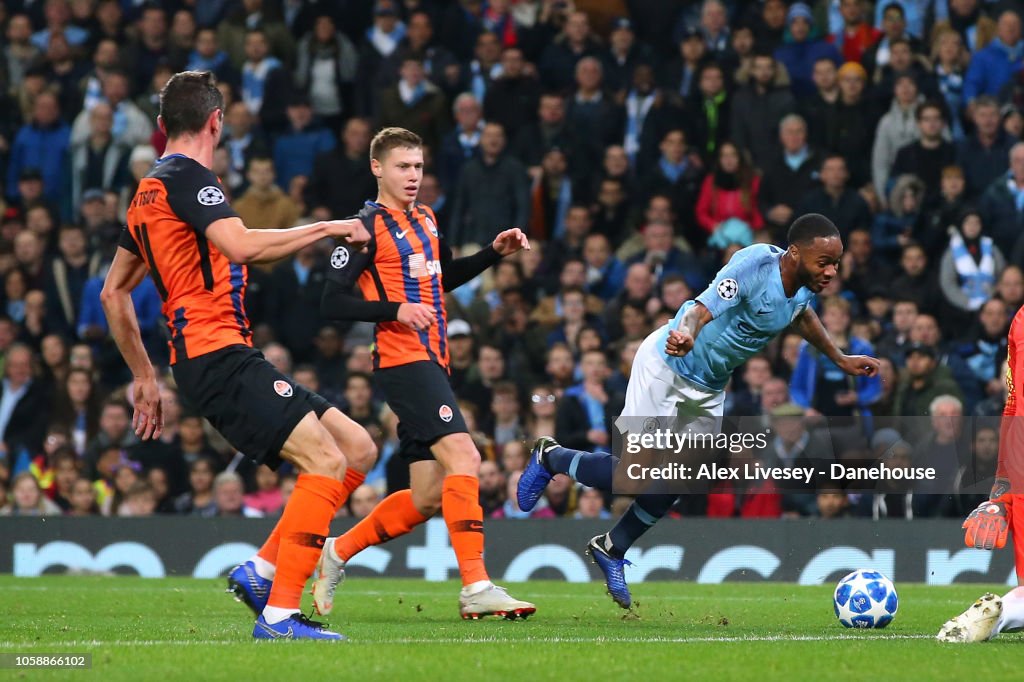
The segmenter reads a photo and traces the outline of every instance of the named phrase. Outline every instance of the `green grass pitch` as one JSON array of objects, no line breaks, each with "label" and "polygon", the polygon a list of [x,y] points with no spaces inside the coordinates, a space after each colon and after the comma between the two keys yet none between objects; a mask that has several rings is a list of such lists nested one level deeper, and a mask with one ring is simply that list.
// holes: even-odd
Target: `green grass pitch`
[{"label": "green grass pitch", "polygon": [[[457,583],[351,578],[341,587],[330,623],[352,639],[348,643],[252,642],[252,618],[247,608],[223,592],[224,581],[82,576],[58,576],[28,579],[3,576],[0,582],[0,652],[93,653],[92,671],[0,671],[0,679],[205,680],[472,680],[491,679],[538,680],[673,679],[714,680],[978,680],[1017,679],[1024,664],[1024,643],[1019,635],[1005,635],[991,643],[972,645],[939,644],[932,639],[944,620],[967,607],[987,586],[935,587],[897,584],[901,605],[894,624],[882,631],[844,630],[832,616],[831,587],[764,583],[706,585],[661,582],[635,585],[636,614],[628,615],[613,604],[599,584],[571,584],[546,581],[509,585],[513,594],[537,602],[538,613],[525,622],[459,620],[457,609]],[[1001,595],[1007,587],[989,587]]]}]

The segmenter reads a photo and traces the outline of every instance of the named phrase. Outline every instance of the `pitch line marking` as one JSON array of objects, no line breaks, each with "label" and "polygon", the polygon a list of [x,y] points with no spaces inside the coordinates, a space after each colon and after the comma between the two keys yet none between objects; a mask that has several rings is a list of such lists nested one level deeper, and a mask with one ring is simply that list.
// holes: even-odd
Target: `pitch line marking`
[{"label": "pitch line marking", "polygon": [[[366,639],[350,641],[348,645],[429,644],[463,645],[470,644],[595,644],[606,643],[649,644],[728,643],[849,641],[857,635],[751,635],[753,636],[697,637],[534,637],[515,638],[503,637],[459,638],[401,638],[389,640]],[[65,642],[0,642],[0,649],[23,649],[27,647],[70,648],[75,647],[149,647],[215,645],[239,645],[251,639],[233,640],[77,640]],[[935,639],[933,635],[919,634],[891,634],[871,637],[875,641]]]}]

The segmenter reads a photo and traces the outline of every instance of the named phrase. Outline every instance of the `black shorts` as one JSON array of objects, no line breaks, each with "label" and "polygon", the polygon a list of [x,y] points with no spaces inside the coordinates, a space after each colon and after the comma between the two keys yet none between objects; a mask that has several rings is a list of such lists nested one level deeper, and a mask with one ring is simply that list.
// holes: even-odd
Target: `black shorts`
[{"label": "black shorts", "polygon": [[255,461],[276,470],[281,464],[280,451],[297,424],[311,411],[320,417],[333,406],[325,399],[299,385],[276,369],[259,350],[243,345],[234,345],[190,359],[179,360],[172,369],[182,401],[207,419],[233,447]]},{"label": "black shorts", "polygon": [[443,436],[455,433],[466,433],[468,430],[454,395],[447,372],[437,364],[429,361],[418,361],[406,365],[376,370],[375,375],[378,386],[382,389],[388,404],[399,420],[397,431],[399,438],[399,456],[410,462],[435,459],[429,448]]}]

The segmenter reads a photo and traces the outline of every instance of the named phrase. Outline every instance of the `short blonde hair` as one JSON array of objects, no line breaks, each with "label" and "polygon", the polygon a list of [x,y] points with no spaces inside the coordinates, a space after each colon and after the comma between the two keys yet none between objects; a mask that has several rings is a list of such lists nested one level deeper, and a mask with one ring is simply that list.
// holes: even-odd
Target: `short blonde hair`
[{"label": "short blonde hair", "polygon": [[382,161],[390,150],[398,148],[419,148],[423,146],[421,137],[415,133],[406,129],[398,127],[387,127],[379,131],[372,140],[370,146],[370,158]]}]

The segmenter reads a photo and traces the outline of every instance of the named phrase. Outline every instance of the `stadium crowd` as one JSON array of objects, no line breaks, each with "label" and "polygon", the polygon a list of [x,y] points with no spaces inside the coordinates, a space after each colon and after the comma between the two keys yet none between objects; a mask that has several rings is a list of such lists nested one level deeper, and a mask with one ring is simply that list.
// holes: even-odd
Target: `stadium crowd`
[{"label": "stadium crowd", "polygon": [[[164,139],[156,126],[159,91],[171,74],[188,68],[215,72],[225,99],[225,134],[214,161],[235,208],[249,227],[285,228],[310,219],[349,217],[377,192],[368,164],[369,140],[381,126],[405,126],[424,138],[428,162],[420,192],[455,249],[473,251],[507,226],[526,228],[533,246],[448,296],[451,378],[484,461],[480,470],[482,505],[491,517],[607,517],[623,503],[558,476],[531,515],[518,510],[513,492],[534,438],[550,434],[572,449],[606,449],[640,340],[704,287],[735,250],[759,241],[783,244],[787,224],[802,213],[823,213],[840,227],[846,248],[840,274],[816,303],[824,324],[842,348],[882,358],[880,378],[851,380],[794,334],[785,334],[735,373],[726,414],[760,419],[774,430],[767,451],[745,454],[787,467],[825,446],[820,416],[853,419],[839,456],[882,458],[892,467],[919,464],[943,448],[951,453],[956,481],[981,480],[993,472],[999,424],[968,420],[1002,413],[1007,327],[1024,300],[1024,50],[1018,6],[977,0],[820,0],[813,5],[779,0],[218,0],[8,0],[0,6],[0,371],[0,514],[274,515],[290,492],[295,476],[252,467],[177,398],[170,374],[163,389],[165,428],[161,439],[140,444],[131,432],[130,377],[109,335],[98,295],[135,187],[162,152]],[[276,367],[333,401],[375,436],[381,461],[341,513],[363,517],[384,493],[408,486],[408,467],[396,456],[396,421],[373,387],[371,327],[326,325],[318,311],[331,245],[317,245],[284,262],[251,269],[245,300],[256,344]],[[975,500],[901,487],[860,495],[829,489],[784,494],[762,486],[683,497],[678,515],[910,517],[963,514]],[[147,279],[133,296],[144,338],[155,363],[167,365],[166,334],[156,287]]]}]

